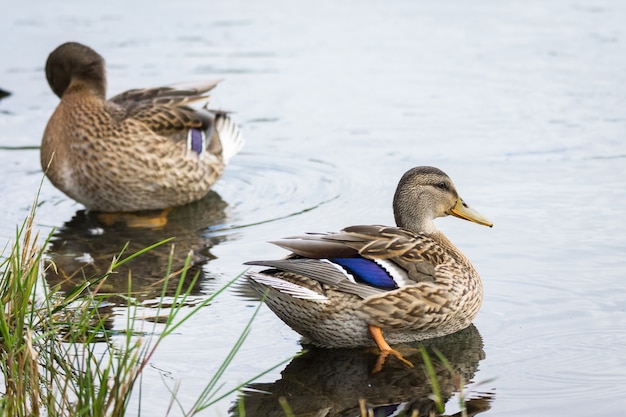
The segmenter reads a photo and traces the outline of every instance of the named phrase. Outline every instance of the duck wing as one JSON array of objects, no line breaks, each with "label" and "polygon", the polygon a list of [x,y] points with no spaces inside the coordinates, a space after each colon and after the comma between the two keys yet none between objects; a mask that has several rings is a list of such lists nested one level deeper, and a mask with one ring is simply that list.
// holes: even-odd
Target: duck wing
[{"label": "duck wing", "polygon": [[177,86],[165,86],[152,88],[132,89],[111,97],[108,101],[112,102],[123,107],[131,107],[137,104],[148,101],[156,101],[165,104],[169,102],[188,103],[208,99],[208,95],[204,95],[217,86],[221,80],[216,80],[201,84],[181,84]]},{"label": "duck wing", "polygon": [[[318,259],[296,258],[288,258],[283,260],[261,261],[251,261],[244,264],[251,265],[264,266],[287,272],[312,279],[317,282],[333,286],[338,290],[347,293],[353,294],[363,298],[382,293],[386,291],[372,286],[360,284],[350,280],[344,271],[338,268],[332,263],[323,261]],[[281,277],[277,279],[269,275],[265,275],[265,278],[260,278],[258,274],[253,280],[283,290],[281,286],[284,281]]]},{"label": "duck wing", "polygon": [[[252,261],[245,264],[264,266],[313,280],[319,283],[331,286],[342,292],[356,295],[363,299],[386,294],[397,289],[421,283],[433,283],[435,279],[435,267],[444,260],[443,249],[427,236],[419,235],[405,229],[395,227],[362,225],[348,227],[337,233],[314,233],[286,238],[278,241],[272,242],[292,252],[290,256],[282,260]],[[283,282],[283,278],[263,274],[264,284],[278,288]]]},{"label": "duck wing", "polygon": [[130,90],[115,96],[108,100],[110,106],[116,108],[115,114],[121,119],[132,119],[141,123],[157,134],[169,134],[183,132],[193,128],[208,131],[207,136],[211,138],[216,116],[227,112],[209,110],[205,108],[199,109],[189,106],[194,103],[208,100],[209,96],[204,94],[215,87],[219,81],[209,83],[195,86],[191,85],[185,88],[171,87],[164,87]]},{"label": "duck wing", "polygon": [[445,250],[433,239],[427,235],[417,234],[403,228],[375,225],[360,225],[348,227],[337,233],[323,233],[309,234],[287,238],[271,242],[302,257],[319,259],[328,258],[339,258],[362,257],[366,259],[377,261],[385,260],[390,261],[406,272],[410,280],[415,282],[434,281],[435,277],[435,267],[443,263],[446,258]]}]

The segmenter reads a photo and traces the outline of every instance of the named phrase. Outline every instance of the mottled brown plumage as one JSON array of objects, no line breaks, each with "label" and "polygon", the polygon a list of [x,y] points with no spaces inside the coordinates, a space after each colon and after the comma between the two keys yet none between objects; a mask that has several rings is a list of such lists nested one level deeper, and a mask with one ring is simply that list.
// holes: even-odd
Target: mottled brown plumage
[{"label": "mottled brown plumage", "polygon": [[225,112],[189,107],[195,102],[207,100],[206,93],[215,87],[218,82],[180,87],[165,87],[129,90],[106,100],[106,80],[104,59],[89,47],[69,41],[51,52],[46,64],[46,75],[51,88],[61,100],[47,124],[41,145],[41,165],[51,182],[64,193],[92,210],[110,212],[162,209],[185,204],[202,198],[221,175],[229,158],[238,152],[243,143],[239,130]]},{"label": "mottled brown plumage", "polygon": [[[384,340],[393,344],[426,339],[450,334],[469,326],[479,310],[482,300],[482,284],[479,276],[469,260],[434,226],[433,219],[451,214],[481,224],[491,226],[490,222],[463,202],[449,177],[434,167],[415,167],[403,176],[396,190],[393,207],[398,227],[378,226],[351,226],[337,233],[311,234],[284,239],[274,243],[293,252],[288,258],[275,261],[255,261],[247,263],[272,268],[247,274],[248,281],[260,296],[266,293],[266,303],[284,322],[315,344],[327,347],[355,347],[376,344],[383,350],[391,350]],[[365,269],[346,267],[339,258],[364,258],[378,263],[364,261]],[[369,273],[388,275],[386,279],[368,278]],[[382,330],[384,338],[375,335]]]}]

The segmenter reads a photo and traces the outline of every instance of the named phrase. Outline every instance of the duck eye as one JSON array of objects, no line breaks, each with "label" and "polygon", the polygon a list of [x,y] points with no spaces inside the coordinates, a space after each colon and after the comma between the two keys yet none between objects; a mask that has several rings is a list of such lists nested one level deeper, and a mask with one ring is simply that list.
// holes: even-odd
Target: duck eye
[{"label": "duck eye", "polygon": [[436,184],[436,187],[442,190],[447,190],[448,188],[447,184],[444,182],[440,182]]}]

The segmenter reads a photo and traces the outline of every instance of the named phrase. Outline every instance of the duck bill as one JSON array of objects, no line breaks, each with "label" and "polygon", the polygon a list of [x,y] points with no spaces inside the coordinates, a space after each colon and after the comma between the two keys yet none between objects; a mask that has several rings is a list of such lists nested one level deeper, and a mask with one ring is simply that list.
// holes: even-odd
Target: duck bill
[{"label": "duck bill", "polygon": [[456,204],[449,212],[453,216],[487,226],[492,227],[493,223],[488,219],[470,207],[459,197]]}]

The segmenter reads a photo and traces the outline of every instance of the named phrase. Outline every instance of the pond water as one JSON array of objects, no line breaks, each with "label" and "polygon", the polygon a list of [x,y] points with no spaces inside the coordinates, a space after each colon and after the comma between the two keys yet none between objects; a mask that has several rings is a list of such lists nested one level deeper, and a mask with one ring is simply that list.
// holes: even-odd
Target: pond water
[{"label": "pond water", "polygon": [[[275,0],[158,2],[25,1],[3,5],[0,52],[0,87],[13,95],[0,101],[0,173],[4,203],[1,208],[0,240],[8,242],[29,211],[42,179],[38,148],[45,124],[58,101],[47,85],[43,71],[46,55],[61,43],[73,39],[91,46],[107,59],[110,95],[132,88],[223,77],[211,100],[214,107],[232,110],[248,141],[206,200],[175,210],[168,226],[159,231],[134,231],[122,226],[107,227],[44,180],[38,200],[37,224],[43,236],[55,230],[48,254],[70,275],[86,265],[90,274],[101,270],[129,239],[133,250],[174,235],[178,261],[193,249],[202,280],[195,293],[203,298],[245,270],[244,260],[277,258],[285,253],[265,241],[309,231],[328,231],[358,223],[392,224],[391,197],[401,173],[416,165],[434,165],[449,173],[464,199],[495,223],[492,230],[450,218],[437,220],[437,224],[472,261],[484,280],[485,300],[474,326],[455,338],[434,342],[467,377],[475,408],[490,416],[564,415],[579,416],[616,414],[626,409],[626,223],[623,218],[626,196],[626,3],[617,0],[495,1],[319,1],[302,4]],[[358,415],[357,393],[366,392],[371,402],[402,404],[424,402],[423,370],[392,367],[376,377],[367,372],[372,355],[359,351],[314,351],[263,376],[253,387],[273,394],[250,394],[248,415],[274,415],[276,397],[287,394],[294,408],[306,415]],[[160,346],[143,378],[144,415],[165,415],[170,397],[167,387],[180,381],[179,400],[188,408],[215,371],[253,313],[255,304],[230,291],[221,295]],[[230,388],[300,352],[299,337],[264,307],[236,360],[223,377]],[[131,267],[143,300],[155,298],[155,286],[169,252],[169,247],[138,260]],[[231,415],[235,394],[203,413],[209,416]],[[446,396],[453,395],[448,374],[438,372]],[[111,292],[127,290],[125,280],[106,287]],[[452,399],[445,413],[457,412]]]}]

